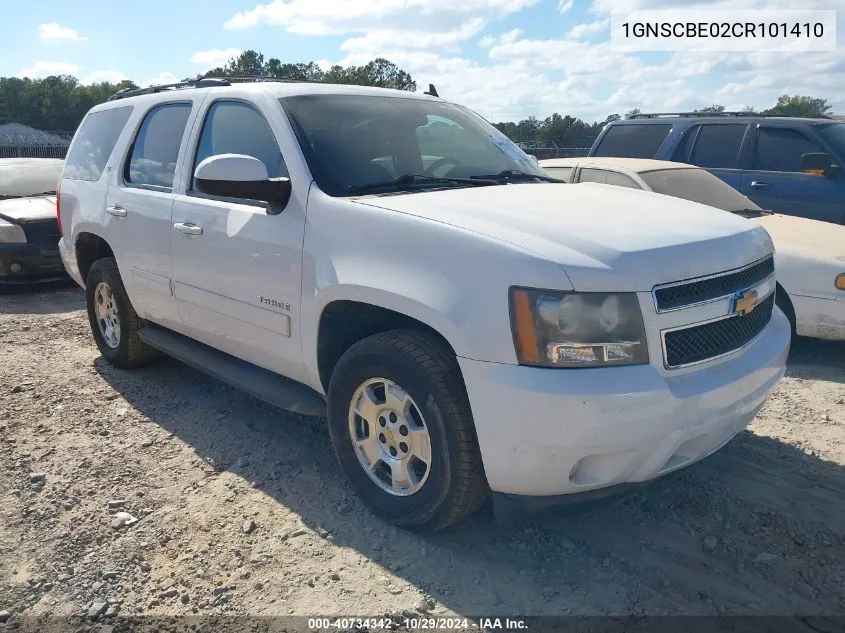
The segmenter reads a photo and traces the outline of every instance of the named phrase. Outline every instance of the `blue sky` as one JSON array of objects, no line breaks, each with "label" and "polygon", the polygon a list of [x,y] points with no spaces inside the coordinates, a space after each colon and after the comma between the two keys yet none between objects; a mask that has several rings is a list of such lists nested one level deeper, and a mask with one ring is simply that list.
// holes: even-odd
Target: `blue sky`
[{"label": "blue sky", "polygon": [[493,120],[515,120],[532,115],[543,118],[555,111],[597,121],[635,107],[653,111],[685,109],[717,103],[733,108],[772,105],[780,94],[797,93],[828,98],[839,112],[845,112],[845,61],[841,53],[621,53],[610,49],[608,20],[611,9],[678,8],[838,8],[845,19],[845,0],[494,0],[263,0],[208,0],[202,3],[173,0],[148,0],[131,4],[107,0],[40,0],[16,5],[16,15],[8,20],[0,46],[0,76],[43,76],[60,73],[73,74],[85,82],[129,78],[141,84],[179,79],[222,63],[233,54],[248,48],[291,62],[362,63],[382,55],[411,72],[422,90],[432,81],[444,97],[466,104]]}]

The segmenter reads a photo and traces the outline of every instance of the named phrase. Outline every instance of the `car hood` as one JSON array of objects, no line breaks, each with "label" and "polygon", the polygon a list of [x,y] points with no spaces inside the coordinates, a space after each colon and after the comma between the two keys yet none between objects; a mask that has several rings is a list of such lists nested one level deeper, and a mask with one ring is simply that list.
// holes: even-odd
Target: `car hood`
[{"label": "car hood", "polygon": [[813,257],[838,259],[845,260],[845,227],[826,222],[793,216],[776,214],[753,218],[754,222],[764,227],[771,237],[778,252],[797,254]]},{"label": "car hood", "polygon": [[27,221],[54,218],[56,217],[56,195],[40,195],[28,197],[0,200],[0,217],[4,217],[16,222],[23,222]]},{"label": "car hood", "polygon": [[593,183],[565,184],[541,183],[466,188],[415,193],[360,197],[356,202],[442,222],[520,247],[562,265],[574,289],[582,291],[649,291],[658,284],[711,274],[743,266],[771,254],[773,246],[766,231],[746,220],[704,205],[654,193]]}]

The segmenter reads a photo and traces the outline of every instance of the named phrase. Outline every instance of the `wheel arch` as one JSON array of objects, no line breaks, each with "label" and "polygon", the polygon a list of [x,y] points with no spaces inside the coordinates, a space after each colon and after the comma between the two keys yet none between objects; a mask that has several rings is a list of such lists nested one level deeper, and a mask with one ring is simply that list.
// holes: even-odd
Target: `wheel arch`
[{"label": "wheel arch", "polygon": [[344,352],[357,342],[376,333],[397,329],[407,329],[427,332],[438,338],[456,356],[466,352],[466,344],[455,326],[442,315],[435,315],[432,319],[433,311],[410,299],[371,292],[368,296],[357,298],[344,294],[337,294],[324,302],[319,313],[312,343],[307,348],[306,360],[316,371],[320,386],[327,392],[332,373],[338,361]]}]

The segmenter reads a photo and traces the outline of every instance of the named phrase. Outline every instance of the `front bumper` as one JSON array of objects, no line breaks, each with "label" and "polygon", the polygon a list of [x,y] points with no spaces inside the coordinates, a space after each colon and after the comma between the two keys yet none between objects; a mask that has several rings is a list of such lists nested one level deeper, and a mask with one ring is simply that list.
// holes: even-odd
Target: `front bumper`
[{"label": "front bumper", "polygon": [[0,285],[19,285],[67,280],[67,274],[63,265],[59,252],[56,248],[46,248],[41,245],[28,243],[18,244],[0,244]]},{"label": "front bumper", "polygon": [[775,309],[771,322],[756,341],[740,352],[695,370],[674,375],[651,365],[573,370],[535,368],[459,359],[473,413],[487,479],[493,493],[542,497],[583,493],[625,484],[645,482],[692,464],[719,449],[751,422],[783,375],[790,342],[790,325],[781,311]]},{"label": "front bumper", "polygon": [[796,318],[796,333],[801,336],[830,340],[845,340],[845,299],[790,295]]}]

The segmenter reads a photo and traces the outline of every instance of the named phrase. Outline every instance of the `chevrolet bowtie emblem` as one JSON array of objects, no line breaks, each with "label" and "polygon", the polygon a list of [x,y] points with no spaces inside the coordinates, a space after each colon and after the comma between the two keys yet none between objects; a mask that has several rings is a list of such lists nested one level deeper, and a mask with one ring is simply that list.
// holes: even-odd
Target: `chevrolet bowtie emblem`
[{"label": "chevrolet bowtie emblem", "polygon": [[749,313],[754,310],[758,303],[758,292],[755,290],[747,290],[735,295],[733,313],[736,315],[744,315]]}]

